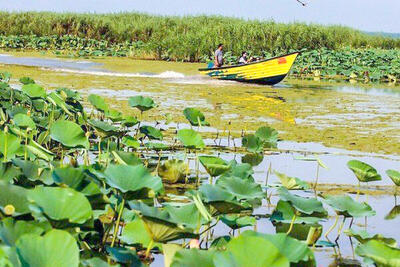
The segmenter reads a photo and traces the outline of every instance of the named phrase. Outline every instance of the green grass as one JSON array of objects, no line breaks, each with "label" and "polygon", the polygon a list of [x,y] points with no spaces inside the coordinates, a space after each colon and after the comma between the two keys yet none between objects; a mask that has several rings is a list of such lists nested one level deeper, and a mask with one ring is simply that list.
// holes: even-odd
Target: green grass
[{"label": "green grass", "polygon": [[376,48],[389,49],[400,48],[400,39],[378,36],[372,36],[351,28],[340,26],[323,26],[312,24],[297,23],[285,24],[269,21],[247,20],[226,17],[212,16],[191,16],[181,17],[159,16],[135,13],[93,14],[56,13],[46,12],[32,12],[16,13],[0,12],[0,36],[34,36],[43,37],[56,36],[61,37],[66,35],[100,41],[107,47],[129,43],[131,45],[140,47],[146,54],[159,59],[194,61],[203,61],[211,55],[217,44],[221,42],[226,45],[226,49],[238,56],[242,50],[248,50],[256,54],[260,54],[264,52],[271,54],[279,54],[295,50],[324,48],[337,49],[345,47],[358,48]]}]

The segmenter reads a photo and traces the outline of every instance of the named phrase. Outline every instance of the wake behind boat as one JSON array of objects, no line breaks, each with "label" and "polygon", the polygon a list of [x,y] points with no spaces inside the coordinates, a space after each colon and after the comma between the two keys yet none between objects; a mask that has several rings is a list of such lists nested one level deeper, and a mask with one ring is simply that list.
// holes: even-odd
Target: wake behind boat
[{"label": "wake behind boat", "polygon": [[289,72],[296,59],[300,52],[295,52],[290,54],[263,60],[249,63],[215,68],[200,68],[199,71],[213,78],[225,80],[232,80],[236,81],[272,85],[277,84],[283,80]]}]

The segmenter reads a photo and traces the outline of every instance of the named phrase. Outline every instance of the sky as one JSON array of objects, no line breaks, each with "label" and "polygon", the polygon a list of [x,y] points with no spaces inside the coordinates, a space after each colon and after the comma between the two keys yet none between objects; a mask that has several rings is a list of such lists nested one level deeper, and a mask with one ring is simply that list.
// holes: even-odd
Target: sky
[{"label": "sky", "polygon": [[127,11],[135,11],[153,14],[170,15],[185,15],[208,14],[230,16],[248,19],[273,20],[277,22],[301,22],[316,23],[328,25],[335,24],[348,26],[365,31],[400,33],[400,0],[303,0],[308,4],[304,7],[294,0],[20,0],[12,1],[0,0],[0,10],[17,11],[26,11],[31,10],[42,11],[73,12],[90,12],[101,13]]}]

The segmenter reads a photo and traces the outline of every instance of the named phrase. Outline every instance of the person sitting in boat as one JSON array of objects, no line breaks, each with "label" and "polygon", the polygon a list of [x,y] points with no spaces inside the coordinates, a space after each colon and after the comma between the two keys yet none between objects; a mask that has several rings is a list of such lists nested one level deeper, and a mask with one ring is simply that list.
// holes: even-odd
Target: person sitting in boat
[{"label": "person sitting in boat", "polygon": [[248,58],[248,55],[246,51],[243,51],[238,63],[241,64],[246,64],[250,62]]},{"label": "person sitting in boat", "polygon": [[222,66],[224,62],[223,61],[223,45],[221,42],[218,46],[217,50],[215,51],[214,58],[214,68],[219,67],[221,67]]}]

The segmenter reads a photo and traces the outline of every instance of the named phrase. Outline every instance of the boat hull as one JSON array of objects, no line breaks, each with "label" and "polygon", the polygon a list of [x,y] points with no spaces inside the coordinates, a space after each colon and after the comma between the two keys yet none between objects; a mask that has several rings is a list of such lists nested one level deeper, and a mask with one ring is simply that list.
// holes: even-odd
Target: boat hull
[{"label": "boat hull", "polygon": [[200,72],[209,76],[213,78],[225,80],[232,80],[242,82],[262,84],[272,85],[276,84],[280,82],[286,77],[294,63],[299,53],[295,51],[295,53],[290,54],[273,58],[241,65],[228,66],[217,68],[207,68],[199,69]]}]

